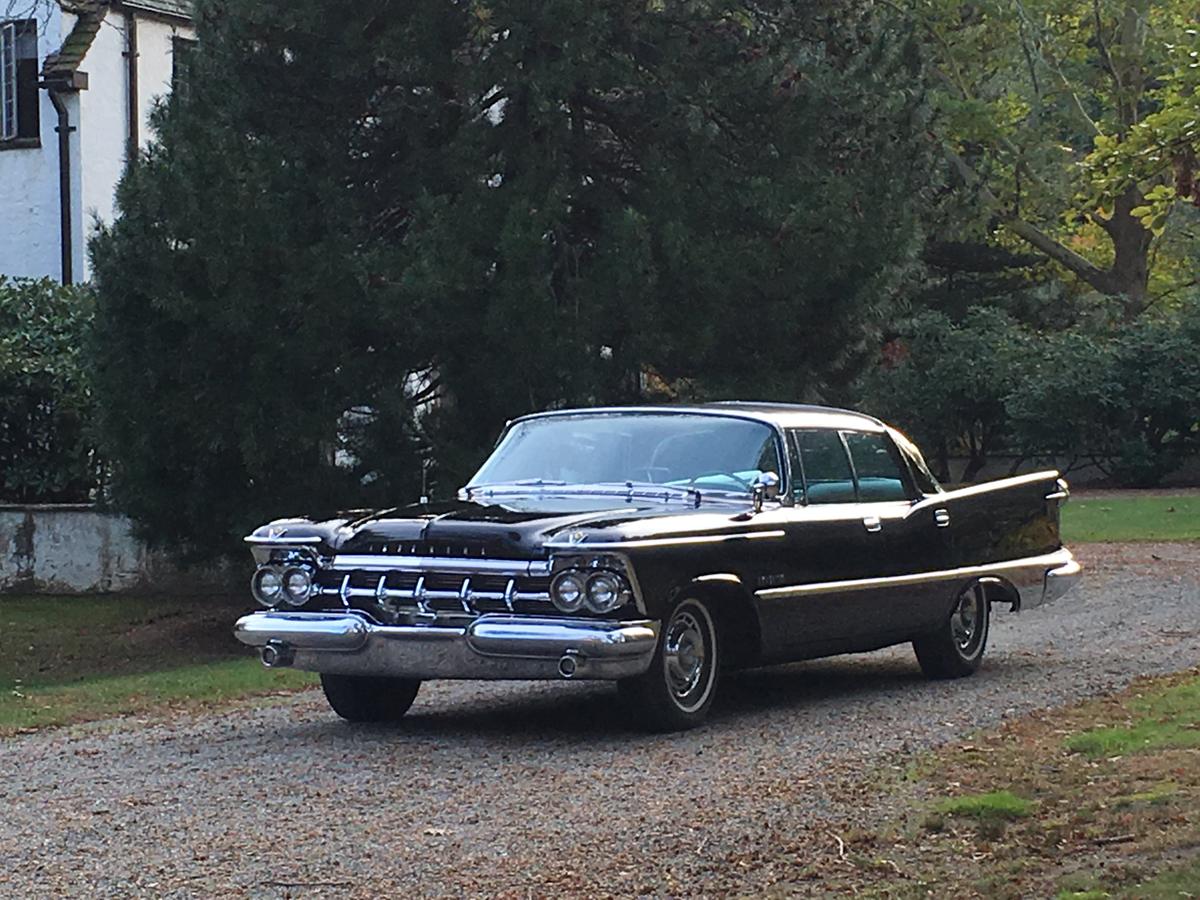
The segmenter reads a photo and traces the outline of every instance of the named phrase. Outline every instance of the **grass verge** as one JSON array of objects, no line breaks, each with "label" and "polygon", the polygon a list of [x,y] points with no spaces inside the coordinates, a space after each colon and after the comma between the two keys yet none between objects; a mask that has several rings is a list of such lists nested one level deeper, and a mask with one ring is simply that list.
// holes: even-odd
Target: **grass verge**
[{"label": "grass verge", "polygon": [[1104,898],[1200,898],[1200,672],[1140,682],[1121,694],[1061,710],[1044,712],[898,765],[890,786],[899,815],[872,828],[849,822],[840,825],[836,855],[805,867],[805,878],[817,880],[820,894],[874,897]]},{"label": "grass verge", "polygon": [[0,598],[0,736],[40,727],[70,724],[114,716],[170,708],[204,708],[249,696],[295,690],[313,683],[313,676],[288,670],[266,670],[231,635],[232,622],[245,610],[245,601],[225,598],[180,599],[107,596],[79,597]]},{"label": "grass verge", "polygon": [[1062,510],[1062,538],[1067,544],[1085,542],[1164,541],[1200,540],[1200,496],[1173,496],[1120,497],[1100,499],[1074,497]]}]

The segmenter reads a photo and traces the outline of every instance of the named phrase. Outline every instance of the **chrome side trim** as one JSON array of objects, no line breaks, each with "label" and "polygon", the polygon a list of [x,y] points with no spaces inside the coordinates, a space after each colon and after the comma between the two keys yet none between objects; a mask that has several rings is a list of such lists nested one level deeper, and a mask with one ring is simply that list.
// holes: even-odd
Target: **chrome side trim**
[{"label": "chrome side trim", "polygon": [[342,570],[387,571],[420,574],[435,572],[439,573],[468,575],[492,575],[516,577],[535,576],[548,576],[550,572],[550,562],[537,560],[475,559],[409,556],[388,554],[339,554],[334,556],[327,568]]},{"label": "chrome side trim", "polygon": [[735,541],[784,538],[786,532],[782,530],[716,535],[675,537],[671,538],[652,538],[597,542],[582,541],[577,543],[559,542],[547,542],[544,546],[551,549],[564,550],[573,550],[579,553],[584,553],[594,550],[623,549],[721,543]]},{"label": "chrome side trim", "polygon": [[693,579],[693,583],[710,583],[714,582],[735,584],[739,586],[743,584],[742,579],[737,575],[730,573],[714,573],[699,576]]},{"label": "chrome side trim", "polygon": [[253,545],[280,546],[300,546],[321,544],[322,540],[319,536],[303,536],[289,537],[283,536],[273,537],[249,535],[243,538],[244,542]]},{"label": "chrome side trim", "polygon": [[[1078,566],[1069,550],[1064,548],[1051,554],[973,566],[903,575],[794,585],[782,587],[761,589],[755,592],[756,597],[763,599],[777,599],[917,585],[992,575],[1004,575],[1019,588],[1041,587],[1048,571],[1072,565]],[[1034,603],[1022,602],[1023,609],[1042,603],[1040,595]]]}]

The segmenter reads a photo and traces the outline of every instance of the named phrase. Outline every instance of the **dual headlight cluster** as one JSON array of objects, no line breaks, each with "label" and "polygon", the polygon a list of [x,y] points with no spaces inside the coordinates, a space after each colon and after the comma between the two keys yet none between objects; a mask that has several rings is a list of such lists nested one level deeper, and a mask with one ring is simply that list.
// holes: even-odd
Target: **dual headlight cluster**
[{"label": "dual headlight cluster", "polygon": [[282,602],[297,607],[304,605],[311,596],[313,589],[313,580],[311,571],[303,566],[293,566],[268,565],[258,568],[251,581],[252,594],[259,603],[267,607],[274,607]]},{"label": "dual headlight cluster", "polygon": [[605,613],[615,610],[629,601],[633,594],[626,578],[615,571],[604,569],[586,570],[571,568],[559,573],[551,583],[551,598],[557,608],[564,613],[573,613],[585,608],[596,613]]}]

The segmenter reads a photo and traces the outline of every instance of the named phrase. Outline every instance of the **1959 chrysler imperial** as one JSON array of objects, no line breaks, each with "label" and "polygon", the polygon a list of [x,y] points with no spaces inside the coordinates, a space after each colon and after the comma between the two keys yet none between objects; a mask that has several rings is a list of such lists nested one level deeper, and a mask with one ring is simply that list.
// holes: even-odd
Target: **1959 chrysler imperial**
[{"label": "1959 chrysler imperial", "polygon": [[238,639],[258,649],[264,664],[317,671],[332,709],[352,722],[394,720],[408,711],[423,679],[592,679],[616,681],[630,712],[652,730],[683,729],[704,721],[723,670],[871,650],[911,640],[921,669],[933,679],[969,676],[982,662],[994,603],[1020,611],[1062,596],[1080,576],[1080,567],[1059,539],[1059,511],[1068,487],[1053,470],[947,491],[938,486],[917,449],[901,434],[867,415],[825,407],[741,402],[692,406],[580,409],[531,415],[510,423],[487,461],[454,501],[343,515],[329,520],[281,519],[246,537],[258,564],[251,591],[266,610],[246,615],[235,626]]}]

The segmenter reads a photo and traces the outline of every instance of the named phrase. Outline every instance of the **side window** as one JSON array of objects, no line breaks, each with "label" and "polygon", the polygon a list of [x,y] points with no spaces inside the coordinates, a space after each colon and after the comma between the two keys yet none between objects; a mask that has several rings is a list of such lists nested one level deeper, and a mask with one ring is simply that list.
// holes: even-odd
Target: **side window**
[{"label": "side window", "polygon": [[0,141],[36,140],[40,135],[37,42],[36,19],[0,22]]},{"label": "side window", "polygon": [[852,469],[840,436],[837,432],[828,430],[798,430],[791,433],[793,444],[804,478],[807,503],[814,504],[855,502],[856,495]]},{"label": "side window", "polygon": [[864,502],[899,501],[909,499],[901,460],[885,433],[845,432],[845,438],[856,473],[860,500]]},{"label": "side window", "polygon": [[907,460],[911,471],[916,481],[918,489],[925,494],[936,494],[942,492],[942,488],[930,470],[918,448],[904,435],[892,429],[891,435],[896,445]]}]

